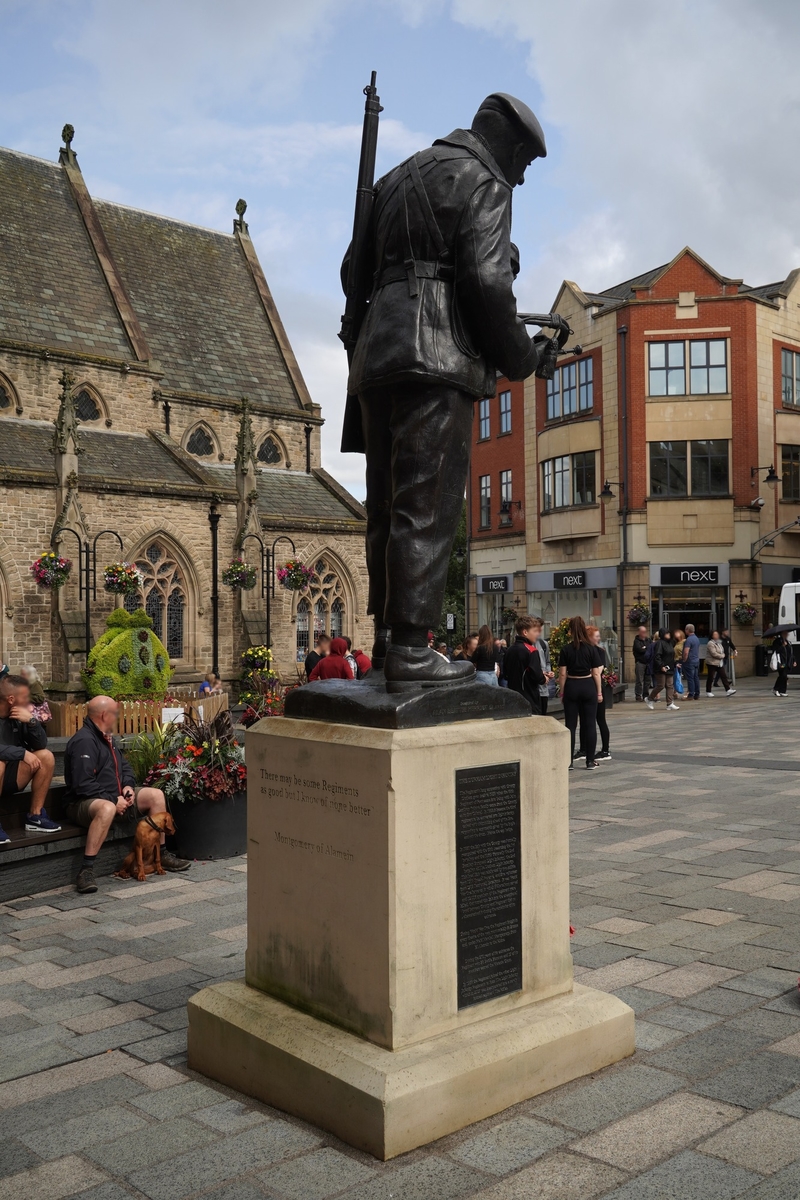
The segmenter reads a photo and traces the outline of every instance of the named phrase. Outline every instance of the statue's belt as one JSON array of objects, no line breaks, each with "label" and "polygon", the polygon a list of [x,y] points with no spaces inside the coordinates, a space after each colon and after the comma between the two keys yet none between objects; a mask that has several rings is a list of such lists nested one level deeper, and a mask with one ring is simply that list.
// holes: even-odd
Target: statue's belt
[{"label": "statue's belt", "polygon": [[437,279],[448,282],[452,282],[455,275],[454,266],[436,261],[414,260],[412,264],[406,264],[388,268],[378,276],[375,286],[376,291],[386,285],[398,282],[407,282],[408,278],[410,265],[413,273],[418,278]]}]

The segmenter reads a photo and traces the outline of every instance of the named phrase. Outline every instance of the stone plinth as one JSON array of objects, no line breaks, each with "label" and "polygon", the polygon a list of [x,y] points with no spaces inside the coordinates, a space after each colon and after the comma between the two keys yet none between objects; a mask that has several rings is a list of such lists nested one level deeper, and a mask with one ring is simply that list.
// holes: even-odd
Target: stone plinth
[{"label": "stone plinth", "polygon": [[634,1052],[633,1013],[617,998],[573,985],[569,944],[567,734],[553,719],[530,717],[395,731],[270,717],[248,732],[248,945],[245,982],[211,986],[189,1002],[189,1066],[201,1072],[315,1123],[381,1158],[391,1157]]}]

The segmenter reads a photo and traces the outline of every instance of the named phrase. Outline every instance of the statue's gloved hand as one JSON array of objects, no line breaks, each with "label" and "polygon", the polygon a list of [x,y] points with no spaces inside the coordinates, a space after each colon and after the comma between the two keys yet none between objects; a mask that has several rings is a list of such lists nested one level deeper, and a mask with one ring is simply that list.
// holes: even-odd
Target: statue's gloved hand
[{"label": "statue's gloved hand", "polygon": [[558,360],[559,344],[557,337],[549,337],[539,334],[532,340],[539,350],[539,362],[535,372],[536,377],[548,380],[553,379]]}]

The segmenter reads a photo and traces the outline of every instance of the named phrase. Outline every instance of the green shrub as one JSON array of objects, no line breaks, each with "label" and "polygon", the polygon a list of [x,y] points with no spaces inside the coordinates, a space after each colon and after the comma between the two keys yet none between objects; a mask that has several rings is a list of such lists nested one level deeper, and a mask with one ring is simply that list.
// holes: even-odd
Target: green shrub
[{"label": "green shrub", "polygon": [[141,609],[129,614],[124,608],[114,609],[106,621],[107,629],[90,651],[86,668],[83,673],[83,680],[89,695],[108,694],[118,699],[140,696],[163,696],[167,689],[171,675],[166,648],[152,631],[152,619]]}]

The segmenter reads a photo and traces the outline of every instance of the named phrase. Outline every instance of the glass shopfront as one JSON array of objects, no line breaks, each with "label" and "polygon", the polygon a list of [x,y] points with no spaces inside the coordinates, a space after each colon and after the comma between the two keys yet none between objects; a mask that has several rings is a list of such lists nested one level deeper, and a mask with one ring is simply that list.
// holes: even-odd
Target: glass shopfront
[{"label": "glass shopfront", "polygon": [[701,565],[650,565],[652,628],[668,628],[673,632],[678,629],[685,630],[687,624],[693,624],[701,645],[701,656],[705,658],[705,647],[713,630],[721,631],[729,626],[729,563]]},{"label": "glass shopfront", "polygon": [[598,626],[601,632],[601,641],[614,665],[618,665],[619,645],[617,632],[618,612],[617,570],[612,568],[567,569],[545,572],[528,572],[527,611],[533,615],[541,616],[545,623],[544,635],[548,638],[551,628],[565,618],[581,615],[586,623]]}]

